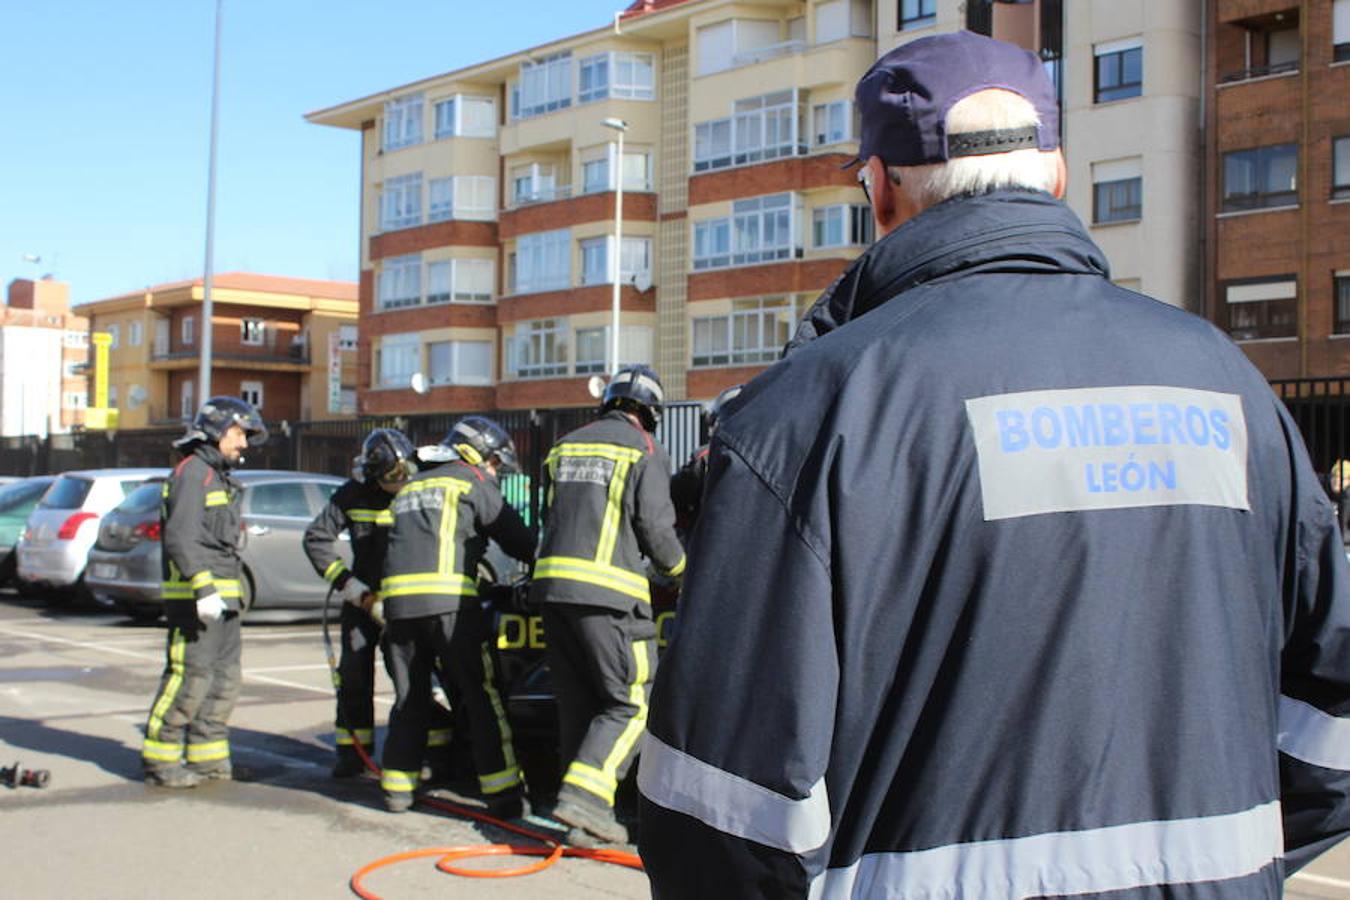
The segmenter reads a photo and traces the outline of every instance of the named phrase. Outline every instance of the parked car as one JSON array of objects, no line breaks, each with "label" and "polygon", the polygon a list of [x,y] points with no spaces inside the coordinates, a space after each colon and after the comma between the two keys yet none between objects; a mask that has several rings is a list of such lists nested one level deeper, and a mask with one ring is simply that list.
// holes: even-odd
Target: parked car
[{"label": "parked car", "polygon": [[[241,552],[243,567],[241,585],[246,610],[321,610],[329,585],[315,573],[301,547],[303,532],[344,480],[323,474],[267,470],[245,470],[234,473],[243,486]],[[95,545],[90,551],[86,582],[97,599],[137,618],[155,618],[163,611],[160,594],[162,547],[160,525],[161,480],[133,492],[103,520]]]},{"label": "parked car", "polygon": [[42,591],[51,602],[68,599],[83,591],[87,553],[96,541],[100,519],[149,478],[167,473],[164,469],[123,468],[77,471],[62,474],[52,483],[28,518],[25,530],[16,546],[17,576],[23,588]]},{"label": "parked car", "polygon": [[27,519],[45,492],[55,480],[56,476],[35,476],[35,477],[15,479],[0,488],[0,585],[12,583],[16,574],[16,562],[15,547],[26,526]]}]

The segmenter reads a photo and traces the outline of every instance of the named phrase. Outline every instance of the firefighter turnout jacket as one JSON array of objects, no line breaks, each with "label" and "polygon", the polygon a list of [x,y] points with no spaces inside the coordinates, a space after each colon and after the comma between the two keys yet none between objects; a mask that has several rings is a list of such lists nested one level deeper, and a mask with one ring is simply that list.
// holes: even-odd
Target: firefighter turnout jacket
[{"label": "firefighter turnout jacket", "polygon": [[482,468],[460,460],[454,460],[420,473],[403,486],[390,505],[393,521],[379,592],[387,621],[415,618],[460,610],[463,598],[477,598],[477,569],[491,537],[511,557],[527,562],[533,557],[534,536],[517,511],[504,501],[497,479]]},{"label": "firefighter turnout jacket", "polygon": [[217,592],[231,610],[240,610],[242,600],[239,552],[242,488],[229,474],[227,463],[217,447],[198,442],[175,468],[162,487],[162,590],[166,620],[172,625],[191,625],[197,622],[196,600]]},{"label": "firefighter turnout jacket", "polygon": [[1106,261],[1073,213],[1046,193],[1003,191],[945,201],[900,226],[862,254],[811,317],[820,335],[753,380],[716,436],[676,632],[658,671],[640,769],[642,853],[656,898],[1030,898],[1087,895],[1104,900],[1248,900],[1281,897],[1284,877],[1350,832],[1350,580],[1335,517],[1288,412],[1241,350],[1209,322],[1110,283]]},{"label": "firefighter turnout jacket", "polygon": [[546,515],[544,533],[531,591],[534,602],[556,602],[603,607],[620,611],[632,610],[635,601],[651,603],[643,555],[663,573],[679,577],[685,568],[685,554],[674,530],[674,513],[670,497],[668,457],[651,435],[631,422],[622,412],[610,410],[595,421],[564,436],[549,452],[545,468]]},{"label": "firefighter turnout jacket", "polygon": [[[389,508],[394,496],[376,484],[361,482],[351,479],[341,485],[321,512],[306,530],[303,540],[304,549],[315,570],[339,591],[353,575],[373,590],[377,590],[382,576],[389,530],[393,523],[393,514]],[[337,552],[339,536],[345,530],[350,536],[353,567],[349,570]]]}]

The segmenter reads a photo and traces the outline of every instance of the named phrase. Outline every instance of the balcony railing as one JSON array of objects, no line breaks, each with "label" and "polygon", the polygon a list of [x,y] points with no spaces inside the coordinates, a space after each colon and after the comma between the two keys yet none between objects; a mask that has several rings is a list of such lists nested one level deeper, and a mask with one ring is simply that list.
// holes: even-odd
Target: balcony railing
[{"label": "balcony railing", "polygon": [[802,52],[806,46],[805,42],[800,39],[793,39],[747,51],[737,53],[732,56],[732,68],[754,64],[778,57]]},{"label": "balcony railing", "polygon": [[1299,61],[1295,60],[1272,65],[1258,66],[1226,74],[1220,78],[1220,84],[1226,84],[1235,83],[1272,76],[1298,72],[1300,67]]},{"label": "balcony railing", "polygon": [[559,185],[551,188],[547,188],[515,195],[507,209],[513,209],[566,199],[572,196],[572,190],[571,185]]},{"label": "balcony railing", "polygon": [[[289,348],[279,351],[275,347],[262,346],[253,351],[215,349],[212,354],[213,362],[220,363],[254,363],[289,364],[309,366],[312,362],[308,347],[303,344],[292,344]],[[151,362],[167,362],[190,359],[195,360],[200,358],[200,349],[194,348],[164,351],[157,347],[151,357]]]}]

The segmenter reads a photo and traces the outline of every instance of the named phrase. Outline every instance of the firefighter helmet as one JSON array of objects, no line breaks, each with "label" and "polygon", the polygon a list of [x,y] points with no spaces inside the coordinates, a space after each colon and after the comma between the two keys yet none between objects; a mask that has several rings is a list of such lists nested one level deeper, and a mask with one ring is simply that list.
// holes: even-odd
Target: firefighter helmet
[{"label": "firefighter helmet", "polygon": [[268,440],[268,431],[260,415],[250,403],[232,396],[217,396],[209,399],[199,408],[185,435],[175,442],[175,446],[182,448],[195,442],[219,443],[231,426],[238,425],[245,433],[249,447],[260,447]]},{"label": "firefighter helmet", "polygon": [[605,389],[601,405],[602,411],[617,409],[637,415],[647,432],[653,432],[661,416],[664,399],[663,389],[658,375],[653,369],[645,365],[633,365],[621,368],[610,380]]},{"label": "firefighter helmet", "polygon": [[704,420],[708,434],[711,438],[717,429],[720,419],[728,404],[742,392],[744,385],[739,384],[726,388],[721,392],[705,407]]},{"label": "firefighter helmet", "polygon": [[472,465],[479,465],[496,456],[498,469],[504,473],[511,473],[520,471],[514,443],[509,433],[494,420],[481,416],[468,416],[455,423],[440,444],[451,448],[466,462]]},{"label": "firefighter helmet", "polygon": [[410,440],[400,430],[389,428],[376,428],[363,441],[361,452],[355,461],[354,473],[362,482],[405,481],[417,472],[414,460],[415,450]]}]

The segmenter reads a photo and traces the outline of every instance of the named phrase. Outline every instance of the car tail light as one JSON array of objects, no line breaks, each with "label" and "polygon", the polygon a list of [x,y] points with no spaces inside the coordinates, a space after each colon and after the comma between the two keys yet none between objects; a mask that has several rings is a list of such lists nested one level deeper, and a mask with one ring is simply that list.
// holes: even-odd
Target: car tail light
[{"label": "car tail light", "polygon": [[134,527],[133,532],[133,536],[142,540],[157,541],[161,540],[161,524],[158,520],[139,524]]},{"label": "car tail light", "polygon": [[81,524],[88,520],[97,518],[97,514],[92,512],[76,512],[69,516],[60,527],[57,533],[57,540],[73,540]]},{"label": "car tail light", "polygon": [[25,527],[25,528],[22,534],[22,539],[25,541],[31,541],[33,538],[33,529],[30,527]]}]

